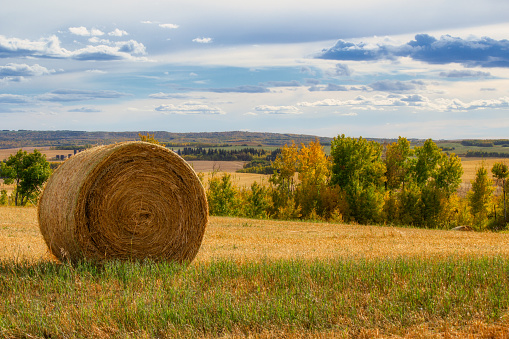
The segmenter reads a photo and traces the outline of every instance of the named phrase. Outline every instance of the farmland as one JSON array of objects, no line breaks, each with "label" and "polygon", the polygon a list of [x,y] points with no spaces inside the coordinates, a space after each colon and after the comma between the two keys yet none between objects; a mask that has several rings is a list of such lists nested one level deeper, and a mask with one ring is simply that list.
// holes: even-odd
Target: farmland
[{"label": "farmland", "polygon": [[0,207],[0,336],[5,337],[213,337],[256,337],[265,338],[288,337],[453,337],[507,337],[509,298],[509,234],[447,231],[404,228],[211,217],[200,252],[191,265],[185,266],[160,263],[109,263],[100,268],[86,262],[75,266],[57,264],[49,254],[39,233],[35,208]]}]

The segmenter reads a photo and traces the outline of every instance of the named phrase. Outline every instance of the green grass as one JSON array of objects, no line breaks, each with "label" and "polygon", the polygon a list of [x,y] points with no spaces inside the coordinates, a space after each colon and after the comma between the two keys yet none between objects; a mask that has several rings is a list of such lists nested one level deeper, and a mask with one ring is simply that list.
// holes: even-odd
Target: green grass
[{"label": "green grass", "polygon": [[445,323],[461,328],[475,321],[492,324],[500,321],[509,308],[509,258],[434,259],[430,261],[421,258],[407,259],[354,260],[346,259],[314,261],[288,260],[239,263],[222,259],[208,264],[186,266],[153,262],[137,263],[110,262],[101,268],[85,262],[74,266],[45,262],[36,264],[8,262],[0,262],[0,337],[71,337],[75,338],[100,337],[212,337],[235,333],[242,335],[266,333],[307,334],[330,332],[354,337],[366,329],[375,329],[387,334],[404,334],[406,330],[424,323],[431,328],[441,326]]}]

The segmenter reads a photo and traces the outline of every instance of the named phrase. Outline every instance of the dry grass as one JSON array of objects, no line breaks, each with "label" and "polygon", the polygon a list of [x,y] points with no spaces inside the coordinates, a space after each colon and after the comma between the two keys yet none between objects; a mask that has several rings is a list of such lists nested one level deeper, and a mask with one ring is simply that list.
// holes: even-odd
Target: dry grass
[{"label": "dry grass", "polygon": [[[202,246],[195,260],[199,263],[224,258],[240,261],[253,261],[297,258],[307,260],[335,258],[339,257],[350,258],[366,258],[370,259],[381,258],[414,257],[428,258],[439,257],[498,256],[509,256],[509,233],[490,233],[460,232],[406,228],[346,225],[322,223],[259,220],[221,217],[211,217],[203,241]],[[26,259],[30,261],[52,260],[38,228],[36,208],[27,208],[0,207],[0,260],[15,258]]]},{"label": "dry grass", "polygon": [[[386,227],[276,221],[218,217],[211,217],[199,254],[187,270],[162,266],[113,264],[101,272],[87,266],[74,268],[64,265],[47,264],[53,261],[39,232],[36,208],[0,207],[0,262],[30,262],[34,265],[5,266],[1,278],[4,300],[0,307],[7,316],[0,319],[0,337],[42,337],[42,333],[54,333],[56,337],[71,333],[101,337],[153,337],[156,329],[168,331],[167,337],[242,338],[509,338],[509,315],[506,311],[506,291],[505,259],[509,254],[509,234],[462,232]],[[488,314],[492,309],[500,313],[492,316]]]}]

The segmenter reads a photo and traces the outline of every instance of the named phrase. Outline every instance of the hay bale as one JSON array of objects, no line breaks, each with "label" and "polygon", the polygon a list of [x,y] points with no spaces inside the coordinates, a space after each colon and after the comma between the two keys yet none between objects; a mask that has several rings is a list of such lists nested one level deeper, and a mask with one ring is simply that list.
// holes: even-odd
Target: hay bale
[{"label": "hay bale", "polygon": [[51,252],[60,260],[77,261],[84,258],[95,261],[110,259],[128,260],[149,258],[155,260],[167,260],[181,262],[193,261],[200,247],[208,219],[208,207],[204,189],[194,170],[179,156],[166,148],[145,142],[127,142],[93,148],[77,154],[69,159],[58,168],[49,180],[41,197],[38,213],[41,232]]}]

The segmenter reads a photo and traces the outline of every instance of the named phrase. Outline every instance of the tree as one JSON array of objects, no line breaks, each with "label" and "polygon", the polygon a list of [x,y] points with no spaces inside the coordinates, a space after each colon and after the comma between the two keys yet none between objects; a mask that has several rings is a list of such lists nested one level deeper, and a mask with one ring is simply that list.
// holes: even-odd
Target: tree
[{"label": "tree", "polygon": [[382,187],[386,179],[384,175],[387,170],[381,158],[382,150],[382,146],[375,142],[366,140],[361,137],[358,139],[347,137],[344,134],[333,139],[331,143],[332,170],[331,181],[331,185],[337,185],[342,188],[347,188],[354,182],[359,184],[363,188],[373,185],[376,187]]},{"label": "tree", "polygon": [[269,206],[270,202],[268,189],[262,185],[255,181],[250,187],[250,190],[245,192],[243,206],[244,204],[244,215],[250,218],[263,218],[267,217],[267,210]]},{"label": "tree", "polygon": [[300,209],[296,206],[295,197],[295,174],[297,170],[297,158],[299,150],[293,141],[290,146],[286,145],[281,148],[281,153],[278,154],[272,165],[274,171],[269,180],[272,186],[272,209],[271,214],[280,219],[293,219],[301,216]]},{"label": "tree", "polygon": [[413,155],[413,150],[410,149],[410,143],[407,139],[400,136],[397,141],[387,146],[385,159],[387,184],[387,190],[395,190],[400,188],[405,189],[405,183],[408,179],[410,168],[409,158]]},{"label": "tree", "polygon": [[52,173],[49,162],[46,160],[46,156],[36,150],[32,153],[28,153],[25,151],[19,150],[15,155],[11,155],[2,167],[0,176],[4,177],[4,183],[9,184],[15,184],[15,195],[14,202],[16,206],[20,205],[25,206],[29,200],[37,198],[43,185]]},{"label": "tree", "polygon": [[323,206],[322,202],[323,194],[327,186],[330,176],[330,161],[327,157],[319,141],[316,138],[315,142],[310,142],[309,146],[302,145],[297,155],[297,167],[299,182],[297,186],[297,201],[301,208],[302,214],[305,218],[313,213],[323,215]]},{"label": "tree", "polygon": [[155,134],[151,134],[147,133],[147,135],[143,135],[140,133],[138,133],[140,140],[146,142],[151,143],[165,147],[165,144],[160,143],[156,138],[155,140]]},{"label": "tree", "polygon": [[338,186],[345,193],[350,217],[361,223],[375,222],[380,220],[384,199],[384,195],[383,190],[386,178],[386,167],[381,158],[383,147],[379,144],[362,138],[356,139],[342,135],[333,139],[331,143],[332,172],[330,182],[332,186]]},{"label": "tree", "polygon": [[217,177],[214,175],[209,179],[208,183],[209,187],[206,193],[208,202],[210,215],[227,216],[237,216],[239,207],[238,197],[239,193],[236,187],[231,180],[231,175],[227,173],[223,173],[222,177]]},{"label": "tree", "polygon": [[487,218],[492,193],[494,189],[492,185],[492,180],[489,178],[487,170],[483,163],[479,169],[477,170],[475,179],[472,182],[472,190],[467,193],[468,200],[474,220],[481,228],[485,222]]},{"label": "tree", "polygon": [[491,171],[493,175],[497,180],[497,183],[502,183],[503,195],[503,199],[504,219],[504,223],[508,222],[507,221],[506,204],[506,179],[509,175],[509,169],[507,165],[502,162],[495,162],[492,167]]}]

